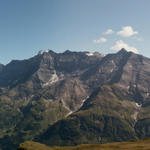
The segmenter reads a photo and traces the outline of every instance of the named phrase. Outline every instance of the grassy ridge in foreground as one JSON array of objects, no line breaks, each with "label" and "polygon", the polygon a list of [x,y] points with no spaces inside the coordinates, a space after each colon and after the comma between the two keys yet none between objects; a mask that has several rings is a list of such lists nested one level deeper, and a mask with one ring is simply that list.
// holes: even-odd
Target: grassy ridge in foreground
[{"label": "grassy ridge in foreground", "polygon": [[25,142],[21,144],[20,145],[18,149],[16,150],[150,150],[150,139],[145,139],[147,140],[140,140],[132,142],[120,142],[104,144],[99,145],[97,144],[89,145],[91,144],[83,145],[76,146],[60,147],[48,147],[43,144],[38,143],[34,142]]}]

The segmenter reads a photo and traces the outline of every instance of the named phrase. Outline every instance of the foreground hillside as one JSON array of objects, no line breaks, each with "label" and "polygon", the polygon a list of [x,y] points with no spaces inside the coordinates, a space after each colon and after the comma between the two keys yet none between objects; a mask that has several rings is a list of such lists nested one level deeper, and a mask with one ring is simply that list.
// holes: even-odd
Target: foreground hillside
[{"label": "foreground hillside", "polygon": [[122,142],[105,144],[97,145],[99,144],[95,145],[97,144],[91,145],[83,145],[75,146],[69,147],[71,146],[65,147],[48,147],[42,144],[34,142],[27,142],[20,144],[19,148],[16,150],[150,150],[150,139],[145,139],[147,140],[140,140],[133,142]]}]

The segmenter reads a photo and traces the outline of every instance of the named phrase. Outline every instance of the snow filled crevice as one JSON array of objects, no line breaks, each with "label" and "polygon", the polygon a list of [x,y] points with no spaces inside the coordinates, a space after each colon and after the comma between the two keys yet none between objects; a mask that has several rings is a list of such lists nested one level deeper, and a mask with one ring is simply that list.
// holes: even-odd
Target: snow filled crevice
[{"label": "snow filled crevice", "polygon": [[80,105],[80,109],[82,107],[84,103],[89,97],[88,95],[85,99],[83,99],[81,104]]},{"label": "snow filled crevice", "polygon": [[[67,117],[73,113],[74,112],[76,112],[71,110],[70,110],[65,103],[63,99],[61,99],[61,101],[64,107],[65,108],[69,111],[66,115],[66,117]],[[79,107],[79,109],[83,106],[84,102],[90,97],[88,96],[84,99],[83,99]]]},{"label": "snow filled crevice", "polygon": [[72,109],[71,111],[70,109],[66,104],[62,98],[61,100],[62,104],[65,109],[69,111],[68,112],[65,117],[67,117],[73,113]]},{"label": "snow filled crevice", "polygon": [[60,80],[59,79],[56,73],[56,71],[54,71],[54,72],[48,82],[47,82],[42,85],[43,87],[51,85],[56,82]]},{"label": "snow filled crevice", "polygon": [[135,120],[135,124],[137,121],[138,115],[142,106],[141,104],[135,103],[135,106],[136,108],[134,112],[131,117]]},{"label": "snow filled crevice", "polygon": [[51,50],[47,49],[49,50],[41,50],[37,53],[40,55],[45,54],[43,53],[47,53]]},{"label": "snow filled crevice", "polygon": [[91,56],[95,55],[91,52],[86,53],[87,56]]}]

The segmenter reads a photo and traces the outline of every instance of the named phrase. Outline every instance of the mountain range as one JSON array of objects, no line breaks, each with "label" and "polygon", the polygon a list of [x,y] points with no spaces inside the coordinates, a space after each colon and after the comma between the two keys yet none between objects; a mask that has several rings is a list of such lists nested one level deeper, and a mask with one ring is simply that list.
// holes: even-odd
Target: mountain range
[{"label": "mountain range", "polygon": [[141,55],[126,51],[125,49],[121,49],[118,53],[104,55],[97,52],[73,52],[68,50],[62,53],[56,53],[50,50],[45,51],[41,51],[35,56],[29,59],[23,60],[14,60],[6,65],[0,65],[0,147],[4,150],[15,150],[20,143],[22,142],[31,140],[49,145],[64,145],[93,144],[121,141],[125,141],[150,137],[150,63],[150,59]]}]

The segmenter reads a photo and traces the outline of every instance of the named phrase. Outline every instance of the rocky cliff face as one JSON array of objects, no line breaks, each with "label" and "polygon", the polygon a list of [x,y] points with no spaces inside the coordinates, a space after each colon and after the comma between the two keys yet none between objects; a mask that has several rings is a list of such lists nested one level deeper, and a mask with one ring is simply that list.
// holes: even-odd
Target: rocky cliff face
[{"label": "rocky cliff face", "polygon": [[66,119],[59,121],[50,127],[43,133],[39,137],[37,141],[43,142],[48,145],[73,145],[85,143],[102,143],[114,141],[122,141],[132,139],[140,138],[149,137],[150,133],[149,128],[150,127],[149,120],[149,91],[150,87],[148,83],[149,79],[150,65],[150,59],[130,52],[126,52],[123,48],[121,51],[115,54],[110,54],[106,56],[94,67],[89,69],[86,73],[81,76],[81,78],[89,87],[93,87],[93,90],[80,109],[71,115]]},{"label": "rocky cliff face", "polygon": [[[4,149],[11,149],[21,142],[27,140],[36,140],[51,145],[73,145],[85,143],[104,143],[110,141],[121,141],[150,136],[149,126],[150,88],[149,82],[150,80],[150,59],[143,56],[128,52],[123,49],[115,54],[103,55],[99,53],[81,52],[72,52],[68,50],[63,53],[56,53],[50,50],[46,51],[40,51],[39,54],[32,58],[21,61],[14,60],[7,65],[1,67],[0,72],[0,131],[1,135],[0,140],[0,144]],[[9,143],[10,148],[6,143]]]}]

